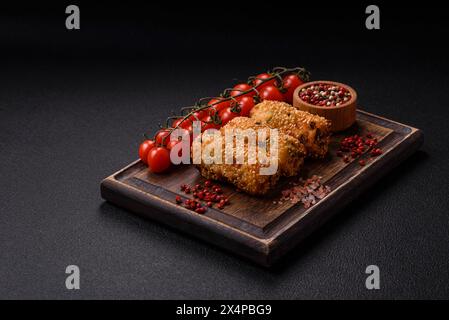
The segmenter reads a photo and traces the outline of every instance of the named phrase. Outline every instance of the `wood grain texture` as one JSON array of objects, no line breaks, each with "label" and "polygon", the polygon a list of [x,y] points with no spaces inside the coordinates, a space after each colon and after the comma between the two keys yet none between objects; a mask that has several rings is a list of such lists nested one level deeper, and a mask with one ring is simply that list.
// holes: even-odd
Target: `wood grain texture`
[{"label": "wood grain texture", "polygon": [[[335,134],[332,139],[329,155],[323,160],[308,160],[300,174],[303,178],[314,174],[321,176],[323,181],[333,189],[329,195],[314,206],[306,210],[299,204],[294,205],[289,202],[278,203],[280,192],[290,180],[284,179],[270,195],[262,197],[255,197],[236,191],[232,186],[221,183],[225,193],[230,195],[231,204],[222,210],[211,208],[202,216],[175,204],[175,195],[187,196],[179,191],[180,184],[194,184],[203,180],[194,166],[188,165],[176,167],[173,171],[167,174],[153,174],[138,160],[102,181],[101,186],[101,194],[104,199],[142,215],[161,222],[251,259],[265,266],[269,266],[291,249],[370,185],[419,148],[424,138],[420,130],[358,110],[356,124],[343,133]],[[347,164],[334,154],[342,137],[354,133],[364,134],[368,132],[374,133],[379,139],[379,145],[385,152],[380,156],[368,161],[366,167],[361,167],[357,161]],[[361,157],[368,158],[368,154]]]}]

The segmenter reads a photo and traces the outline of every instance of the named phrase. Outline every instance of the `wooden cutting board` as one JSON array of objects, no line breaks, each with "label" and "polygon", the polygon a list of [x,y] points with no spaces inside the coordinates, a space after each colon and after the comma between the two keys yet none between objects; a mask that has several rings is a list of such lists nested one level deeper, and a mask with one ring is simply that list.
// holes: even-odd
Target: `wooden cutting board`
[{"label": "wooden cutting board", "polygon": [[[265,266],[269,266],[301,241],[377,180],[417,150],[423,142],[423,136],[420,130],[363,111],[357,110],[357,122],[351,129],[333,136],[328,156],[322,160],[307,160],[300,174],[303,178],[315,175],[321,176],[323,182],[331,188],[331,194],[307,210],[299,203],[294,205],[288,201],[278,202],[282,190],[288,182],[287,178],[282,180],[278,187],[270,196],[256,197],[237,191],[232,185],[221,184],[225,194],[229,195],[230,205],[221,210],[209,208],[205,214],[201,215],[175,204],[176,195],[187,196],[179,190],[181,184],[193,185],[204,180],[193,165],[180,166],[166,174],[152,174],[141,161],[134,162],[105,179],[101,183],[101,194],[104,199],[133,212],[161,222],[250,259]],[[363,168],[356,160],[348,164],[335,155],[340,140],[345,136],[356,133],[362,135],[369,132],[379,139],[379,146],[383,151],[383,155],[371,159],[367,153],[359,159],[367,159],[367,164]]]}]

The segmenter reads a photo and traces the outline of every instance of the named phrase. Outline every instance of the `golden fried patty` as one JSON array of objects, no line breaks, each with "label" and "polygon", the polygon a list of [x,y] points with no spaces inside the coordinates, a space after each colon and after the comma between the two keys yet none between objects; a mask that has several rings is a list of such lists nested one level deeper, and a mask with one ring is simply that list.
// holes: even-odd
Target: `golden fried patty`
[{"label": "golden fried patty", "polygon": [[[221,148],[223,163],[217,164],[216,163],[206,164],[202,156],[202,162],[198,167],[202,175],[207,178],[226,181],[235,185],[240,189],[250,194],[259,195],[265,194],[274,187],[281,175],[286,176],[292,176],[298,174],[299,170],[303,163],[306,149],[297,139],[278,131],[278,140],[277,149],[271,150],[270,141],[271,134],[269,126],[258,124],[252,119],[244,117],[236,117],[220,129],[219,133],[222,137]],[[257,146],[262,142],[257,135],[257,130],[261,130],[266,133],[265,140],[267,147],[267,157],[271,156],[271,151],[278,153],[278,162],[277,170],[272,175],[260,175],[261,168],[267,168],[270,164],[265,162],[257,156],[253,159],[249,151],[247,134],[241,130],[254,129],[256,133]],[[225,152],[226,145],[225,134],[226,130],[233,132],[234,136],[232,141],[233,145],[233,152],[230,156],[232,159],[232,164],[224,163],[226,155]],[[215,140],[212,136],[203,133],[201,144],[203,155]],[[237,139],[240,135],[243,147],[243,164],[236,164],[237,156],[236,150]],[[250,158],[255,162],[251,164]]]},{"label": "golden fried patty", "polygon": [[272,128],[278,128],[280,131],[297,139],[305,145],[307,152],[307,156],[314,158],[320,158],[324,157],[328,150],[328,146],[330,141],[330,121],[322,117],[298,110],[287,103],[275,101],[265,100],[253,107],[250,113],[250,117],[258,124],[265,124]]}]

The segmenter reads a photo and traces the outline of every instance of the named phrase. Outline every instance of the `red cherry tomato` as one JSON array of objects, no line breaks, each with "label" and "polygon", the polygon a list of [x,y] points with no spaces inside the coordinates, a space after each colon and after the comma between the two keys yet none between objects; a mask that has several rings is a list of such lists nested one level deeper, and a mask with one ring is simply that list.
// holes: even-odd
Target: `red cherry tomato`
[{"label": "red cherry tomato", "polygon": [[170,166],[171,165],[170,154],[169,150],[167,148],[163,147],[153,147],[148,154],[148,159],[147,159],[150,170],[155,173],[158,173],[166,171]]},{"label": "red cherry tomato", "polygon": [[[214,110],[219,113],[222,110],[230,106],[230,101],[225,101],[219,102],[224,99],[222,98],[212,98],[208,103],[209,106],[214,105],[210,108],[206,110],[212,110],[210,109]],[[208,112],[209,114],[212,112]]]},{"label": "red cherry tomato", "polygon": [[248,97],[246,96],[238,99],[240,100],[238,101],[240,110],[240,116],[247,117],[249,116],[251,110],[254,106],[254,100],[252,97]]},{"label": "red cherry tomato", "polygon": [[184,124],[185,123],[181,120],[184,118],[177,118],[179,119],[174,120],[171,126],[173,127],[171,128],[174,128],[180,125]]},{"label": "red cherry tomato", "polygon": [[174,128],[179,125],[180,128],[187,129],[192,125],[191,121],[188,119],[187,119],[183,121],[182,122],[183,118],[178,118],[172,123],[172,127]]},{"label": "red cherry tomato", "polygon": [[283,85],[287,90],[287,91],[283,93],[284,99],[284,101],[289,103],[292,104],[293,100],[293,94],[296,88],[302,84],[305,83],[295,74],[291,74],[286,76],[283,78]]},{"label": "red cherry tomato", "polygon": [[256,77],[253,82],[254,82],[254,86],[257,86],[256,90],[260,90],[263,88],[267,86],[275,86],[276,84],[276,78],[274,78],[265,82],[263,81],[265,80],[272,77],[273,75],[267,73],[263,73],[256,76]]},{"label": "red cherry tomato", "polygon": [[284,98],[282,93],[281,93],[277,87],[273,86],[266,86],[259,91],[260,95],[260,97],[262,100],[266,100],[283,101]]},{"label": "red cherry tomato", "polygon": [[253,96],[257,93],[253,90],[245,94],[241,95],[243,91],[247,91],[251,89],[252,88],[254,88],[248,84],[244,83],[240,83],[242,84],[237,84],[237,85],[233,87],[233,89],[230,93],[231,96],[233,97],[239,95],[239,97],[248,96],[252,97]]},{"label": "red cherry tomato", "polygon": [[215,129],[219,129],[220,127],[220,125],[216,123],[214,123],[213,119],[211,116],[207,116],[202,119],[202,126],[201,131],[204,132],[205,130],[214,128]]},{"label": "red cherry tomato", "polygon": [[222,112],[220,114],[221,121],[223,126],[230,121],[239,115],[239,113],[233,112],[231,107],[227,107],[229,108],[222,110]]},{"label": "red cherry tomato", "polygon": [[167,145],[167,149],[170,150],[177,144],[181,141],[173,140],[171,140]]},{"label": "red cherry tomato", "polygon": [[193,122],[194,121],[198,121],[206,115],[206,111],[202,110],[198,111],[195,111],[191,116],[190,115],[188,119]]},{"label": "red cherry tomato", "polygon": [[193,131],[193,127],[191,122],[189,120],[190,125],[186,128],[180,128],[181,132],[178,133],[178,140],[172,140],[174,141],[173,144],[171,139],[167,145],[167,148],[170,149],[177,143],[178,143],[183,140],[181,139],[186,139],[187,137],[186,138],[187,134],[189,136],[190,144],[192,141]]},{"label": "red cherry tomato", "polygon": [[188,120],[186,124],[181,127],[189,132],[191,135],[193,131],[193,126],[192,122]]},{"label": "red cherry tomato", "polygon": [[152,140],[145,140],[145,141],[141,143],[139,149],[138,154],[139,152],[139,157],[146,165],[147,163],[147,157],[150,150],[155,146],[155,142]]},{"label": "red cherry tomato", "polygon": [[[181,141],[177,141],[174,140],[170,141],[167,145],[167,149],[171,151],[172,148],[179,143],[183,143]],[[178,156],[181,157],[182,155],[182,150],[181,148],[178,152]]]},{"label": "red cherry tomato", "polygon": [[167,145],[170,140],[170,137],[171,131],[167,129],[162,129],[158,131],[155,137],[155,141],[157,145],[163,145],[163,146]]}]

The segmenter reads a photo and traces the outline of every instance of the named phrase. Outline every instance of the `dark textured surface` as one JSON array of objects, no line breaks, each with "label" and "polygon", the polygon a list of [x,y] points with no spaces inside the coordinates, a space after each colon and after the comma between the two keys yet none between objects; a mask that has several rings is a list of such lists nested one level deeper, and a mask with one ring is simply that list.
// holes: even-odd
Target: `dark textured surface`
[{"label": "dark textured surface", "polygon": [[[335,36],[322,31],[318,40],[300,30],[279,35],[264,28],[250,39],[238,33],[235,26],[228,33],[226,27],[205,29],[197,25],[180,28],[165,25],[140,24],[140,19],[106,20],[96,25],[88,14],[79,34],[70,35],[63,29],[63,22],[49,15],[36,26],[29,22],[36,18],[31,14],[21,19],[2,16],[2,59],[0,85],[0,298],[215,298],[286,299],[309,298],[447,298],[449,294],[449,198],[447,194],[449,144],[448,63],[448,51],[437,39],[446,39],[448,34],[444,18],[402,20],[385,10],[384,29],[376,34],[363,30],[363,18],[334,26]],[[313,72],[313,79],[330,79],[348,83],[358,90],[360,101],[365,110],[423,129],[426,141],[421,150],[383,179],[274,268],[266,270],[160,225],[142,219],[102,201],[99,194],[100,180],[134,160],[142,131],[153,131],[170,111],[193,102],[196,98],[215,94],[235,81],[277,65],[303,65]],[[381,271],[381,291],[367,291],[364,286],[366,265],[377,264]],[[81,268],[81,291],[65,290],[65,266],[75,264]],[[232,50],[195,51],[200,43],[210,47],[220,38],[235,40]],[[354,30],[347,46],[339,43],[338,34]],[[335,48],[331,59],[326,45]]]}]

